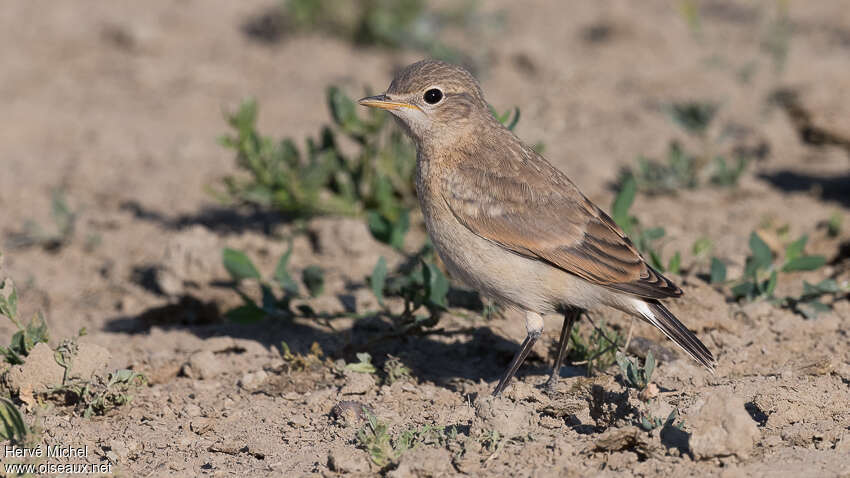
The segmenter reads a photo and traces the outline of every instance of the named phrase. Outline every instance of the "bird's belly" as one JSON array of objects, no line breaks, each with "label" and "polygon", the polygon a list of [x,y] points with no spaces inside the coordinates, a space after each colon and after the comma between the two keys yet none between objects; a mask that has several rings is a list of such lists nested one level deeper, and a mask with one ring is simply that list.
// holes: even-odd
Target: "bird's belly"
[{"label": "bird's belly", "polygon": [[519,255],[475,234],[457,221],[448,210],[446,214],[438,214],[442,218],[426,215],[426,227],[436,250],[452,276],[484,295],[516,307],[542,313],[552,312],[560,305],[570,305],[588,309],[597,303],[605,290],[546,263]]}]

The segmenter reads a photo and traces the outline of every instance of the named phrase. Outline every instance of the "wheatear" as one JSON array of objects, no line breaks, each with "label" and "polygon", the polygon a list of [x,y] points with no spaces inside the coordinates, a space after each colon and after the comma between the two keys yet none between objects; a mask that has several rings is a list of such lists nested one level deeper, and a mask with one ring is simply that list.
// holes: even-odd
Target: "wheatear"
[{"label": "wheatear", "polygon": [[707,348],[658,301],[683,295],[681,289],[647,264],[632,243],[609,216],[584,196],[570,179],[496,120],[490,111],[478,81],[463,67],[427,59],[404,68],[394,79],[385,94],[361,99],[360,105],[384,109],[392,113],[417,145],[416,187],[426,227],[435,248],[451,275],[485,295],[526,312],[527,337],[493,392],[498,396],[505,388],[543,331],[542,313],[563,312],[565,316],[560,338],[559,351],[548,385],[551,390],[558,378],[573,324],[583,310],[604,304],[638,317],[655,326],[693,358],[713,372],[715,360]]}]

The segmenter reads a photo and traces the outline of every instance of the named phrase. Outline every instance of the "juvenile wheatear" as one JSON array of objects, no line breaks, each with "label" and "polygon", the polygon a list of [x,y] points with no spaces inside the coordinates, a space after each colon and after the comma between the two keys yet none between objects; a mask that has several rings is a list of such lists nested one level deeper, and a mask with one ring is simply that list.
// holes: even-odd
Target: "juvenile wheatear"
[{"label": "juvenile wheatear", "polygon": [[393,80],[385,94],[361,99],[360,105],[385,109],[394,115],[417,145],[416,187],[428,232],[435,248],[451,274],[485,295],[525,311],[527,336],[493,392],[501,394],[544,329],[541,314],[559,311],[565,314],[558,354],[548,385],[552,389],[558,378],[573,324],[583,310],[604,304],[641,318],[659,329],[694,359],[713,372],[715,359],[706,347],[660,303],[660,299],[682,296],[682,290],[647,264],[623,232],[607,214],[585,197],[567,176],[518,138],[491,115],[478,81],[463,67],[427,59],[404,68]]}]

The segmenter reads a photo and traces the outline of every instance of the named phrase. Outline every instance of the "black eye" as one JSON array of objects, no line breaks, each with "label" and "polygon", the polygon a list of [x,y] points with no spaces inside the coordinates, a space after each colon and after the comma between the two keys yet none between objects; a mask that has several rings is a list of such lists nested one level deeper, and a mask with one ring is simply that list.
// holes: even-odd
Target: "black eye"
[{"label": "black eye", "polygon": [[443,94],[441,90],[434,88],[426,91],[424,95],[424,101],[429,104],[435,104],[439,102],[443,98]]}]

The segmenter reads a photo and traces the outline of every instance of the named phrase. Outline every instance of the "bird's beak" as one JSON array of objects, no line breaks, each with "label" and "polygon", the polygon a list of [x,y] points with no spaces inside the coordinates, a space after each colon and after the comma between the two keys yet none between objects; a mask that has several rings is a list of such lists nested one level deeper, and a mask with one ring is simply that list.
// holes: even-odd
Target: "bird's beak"
[{"label": "bird's beak", "polygon": [[407,108],[419,110],[418,106],[409,103],[394,101],[392,101],[387,95],[384,94],[362,98],[358,102],[359,104],[364,106],[388,110],[397,110]]}]

